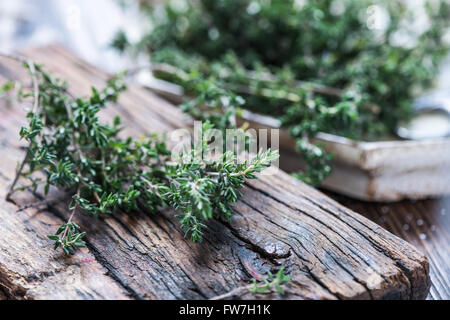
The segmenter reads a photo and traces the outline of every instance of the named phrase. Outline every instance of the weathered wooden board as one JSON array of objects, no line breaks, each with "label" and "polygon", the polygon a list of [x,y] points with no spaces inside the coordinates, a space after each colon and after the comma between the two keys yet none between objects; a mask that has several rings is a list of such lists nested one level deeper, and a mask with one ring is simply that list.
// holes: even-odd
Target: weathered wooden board
[{"label": "weathered wooden board", "polygon": [[342,204],[352,209],[380,225],[380,226],[411,243],[425,253],[428,259],[430,266],[431,289],[427,299],[440,300],[450,300],[450,197],[438,199],[415,201],[404,201],[393,203],[369,203],[348,198],[334,194],[329,195]]},{"label": "weathered wooden board", "polygon": [[[45,237],[64,219],[68,218],[67,201],[63,195],[55,191],[50,196],[62,200],[40,210],[30,209],[18,212],[18,208],[28,203],[39,200],[42,196],[24,192],[13,195],[14,203],[4,201],[6,190],[14,175],[15,165],[23,156],[17,136],[20,125],[24,123],[24,111],[18,106],[7,107],[5,103],[0,103],[0,136],[1,150],[0,173],[0,292],[9,298],[46,299],[58,298],[99,299],[202,299],[214,297],[246,284],[254,273],[262,274],[278,265],[285,265],[293,280],[284,299],[421,299],[426,297],[430,285],[428,260],[411,245],[317,191],[281,172],[276,176],[262,176],[259,180],[249,182],[243,190],[244,198],[235,205],[236,213],[230,225],[212,221],[202,245],[185,240],[172,211],[120,213],[95,221],[80,214],[77,220],[88,233],[88,247],[70,257],[65,257],[51,249]],[[176,108],[142,89],[130,87],[113,110],[102,113],[106,121],[118,113],[125,121],[126,133],[136,135],[151,131],[165,131],[190,125],[191,121]],[[74,94],[87,94],[91,85],[102,86],[107,78],[106,74],[78,59],[60,47],[53,46],[27,52],[31,57],[68,80]],[[0,74],[4,77],[25,77],[18,66],[0,60]],[[263,298],[281,298],[277,294]],[[243,298],[256,298],[247,293]]]}]

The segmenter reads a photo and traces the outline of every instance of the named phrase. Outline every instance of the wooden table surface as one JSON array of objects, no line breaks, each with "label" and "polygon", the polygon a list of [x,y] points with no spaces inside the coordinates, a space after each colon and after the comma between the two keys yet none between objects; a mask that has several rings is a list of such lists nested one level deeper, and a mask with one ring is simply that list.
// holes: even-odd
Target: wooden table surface
[{"label": "wooden table surface", "polygon": [[450,283],[449,279],[450,271],[450,197],[440,199],[421,201],[404,201],[393,203],[372,203],[359,201],[335,194],[327,192],[327,194],[342,204],[370,219],[389,231],[412,244],[422,251],[429,259],[432,284],[428,299],[438,300],[443,299],[450,300]]}]

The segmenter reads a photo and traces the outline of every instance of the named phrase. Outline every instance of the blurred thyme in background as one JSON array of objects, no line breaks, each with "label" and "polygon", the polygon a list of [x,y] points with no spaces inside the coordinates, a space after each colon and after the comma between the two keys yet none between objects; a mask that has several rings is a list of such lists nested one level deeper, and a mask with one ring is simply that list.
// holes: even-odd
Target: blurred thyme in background
[{"label": "blurred thyme in background", "polygon": [[149,18],[151,28],[138,43],[129,43],[125,34],[121,31],[112,43],[120,51],[136,54],[144,52],[150,55],[152,63],[170,67],[155,72],[156,76],[180,84],[193,99],[182,107],[196,118],[207,118],[220,127],[231,124],[240,107],[277,117],[297,140],[297,148],[304,156],[307,166],[304,172],[296,173],[297,177],[311,184],[318,184],[329,175],[331,156],[325,152],[322,146],[314,143],[312,138],[321,131],[358,139],[375,139],[392,134],[399,121],[409,119],[412,111],[412,99],[432,84],[440,63],[449,51],[448,30],[450,23],[450,2],[443,0],[413,2],[380,0],[326,0],[314,1],[282,0],[206,0],[190,1],[176,0],[163,5],[146,4],[142,6],[142,13]]},{"label": "blurred thyme in background", "polygon": [[[235,154],[228,152],[213,159],[205,159],[204,155],[209,154],[211,138],[208,134],[213,126],[209,121],[203,122],[200,146],[194,146],[175,162],[171,157],[171,152],[166,146],[166,140],[156,134],[140,139],[120,138],[121,120],[116,116],[112,123],[101,123],[98,114],[100,110],[117,101],[119,94],[126,89],[121,76],[114,77],[102,91],[93,88],[90,97],[75,97],[69,93],[68,85],[63,81],[54,77],[38,65],[22,57],[2,56],[23,63],[32,77],[33,87],[31,91],[24,88],[19,91],[19,99],[33,98],[33,107],[27,114],[30,123],[20,129],[20,137],[28,142],[25,158],[21,163],[7,197],[8,200],[15,191],[29,189],[34,192],[42,185],[45,196],[52,186],[70,193],[72,197],[71,214],[67,222],[58,228],[54,234],[47,237],[54,242],[54,249],[62,248],[65,254],[73,253],[76,248],[85,247],[84,234],[72,219],[79,210],[95,218],[101,215],[109,215],[118,210],[130,211],[139,209],[155,213],[158,207],[169,207],[175,210],[184,233],[194,241],[201,241],[206,222],[210,219],[229,221],[233,213],[232,205],[241,195],[240,191],[246,179],[255,179],[257,173],[268,167],[279,156],[276,151],[261,151],[249,161],[238,161]],[[28,185],[15,187],[20,176],[29,181]],[[15,87],[9,83],[1,87],[3,92],[10,91]]]}]

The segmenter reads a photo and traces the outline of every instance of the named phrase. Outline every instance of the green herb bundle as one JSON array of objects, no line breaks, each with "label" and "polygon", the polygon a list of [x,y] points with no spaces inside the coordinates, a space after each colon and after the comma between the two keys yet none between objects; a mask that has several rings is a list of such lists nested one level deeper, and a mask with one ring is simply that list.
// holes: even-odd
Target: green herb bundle
[{"label": "green herb bundle", "polygon": [[[200,145],[191,149],[188,153],[174,161],[164,139],[155,133],[144,139],[120,138],[121,122],[117,116],[111,124],[101,122],[98,115],[100,110],[115,102],[125,87],[121,77],[114,77],[102,91],[93,88],[90,97],[75,97],[69,94],[67,84],[44,71],[42,67],[24,59],[15,57],[28,68],[34,83],[32,92],[22,92],[21,97],[34,97],[34,105],[27,115],[29,123],[20,130],[20,137],[27,141],[26,155],[20,166],[8,197],[15,191],[30,187],[34,192],[42,184],[46,195],[52,186],[69,192],[73,199],[70,205],[71,215],[67,222],[57,229],[55,234],[47,236],[53,241],[55,249],[61,248],[66,254],[73,253],[76,248],[85,246],[85,234],[74,221],[74,215],[79,211],[96,218],[102,215],[112,214],[117,210],[145,210],[157,213],[157,208],[166,206],[175,209],[183,230],[193,241],[201,241],[208,219],[230,220],[233,212],[232,205],[241,195],[240,191],[246,179],[252,179],[278,157],[278,153],[270,150],[258,153],[252,160],[241,162],[234,153],[227,152],[217,158],[205,159],[201,156],[210,152],[211,137],[207,133],[214,127],[208,122],[203,123]],[[20,176],[30,180],[30,185],[25,187],[15,187]]]},{"label": "green herb bundle", "polygon": [[[297,140],[298,151],[304,154],[309,167],[297,176],[310,184],[317,184],[330,173],[330,155],[310,140],[320,131],[342,135],[357,139],[376,139],[393,133],[399,121],[408,119],[412,113],[411,100],[419,93],[431,85],[438,70],[439,63],[448,52],[449,46],[445,39],[450,23],[450,3],[444,0],[426,1],[423,6],[412,7],[404,1],[376,0],[322,0],[318,1],[278,0],[203,0],[193,1],[173,0],[162,6],[145,6],[143,11],[150,21],[151,29],[138,43],[130,45],[124,33],[119,33],[112,45],[123,51],[150,53],[152,64],[163,66],[155,75],[182,85],[189,95],[215,98],[215,94],[220,91],[221,101],[235,101],[226,105],[226,112],[217,112],[213,108],[206,116],[215,119],[218,125],[233,122],[228,120],[242,107],[281,118],[283,124]],[[205,99],[194,99],[183,108],[198,118],[202,118]],[[244,100],[234,98],[240,95]]]}]

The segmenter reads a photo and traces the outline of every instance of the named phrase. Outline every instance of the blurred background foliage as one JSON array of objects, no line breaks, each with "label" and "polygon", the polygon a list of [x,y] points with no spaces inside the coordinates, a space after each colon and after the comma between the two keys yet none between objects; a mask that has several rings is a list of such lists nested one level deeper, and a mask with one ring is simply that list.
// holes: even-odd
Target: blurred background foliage
[{"label": "blurred background foliage", "polygon": [[[112,44],[119,50],[134,55],[144,52],[148,54],[153,64],[164,64],[175,68],[163,68],[154,73],[159,77],[182,85],[194,99],[183,105],[184,110],[199,118],[217,119],[223,127],[235,122],[223,120],[238,113],[240,107],[277,117],[297,140],[297,150],[305,155],[307,170],[296,175],[308,183],[317,184],[329,174],[331,157],[310,139],[319,131],[337,134],[356,139],[378,139],[394,133],[399,122],[408,119],[413,112],[412,99],[432,85],[441,62],[449,50],[450,3],[445,0],[421,1],[355,0],[200,0],[191,1],[173,0],[169,1],[141,1],[141,12],[147,20],[148,29],[138,42],[129,41],[125,32],[118,32]],[[245,98],[241,103],[236,95]],[[204,110],[205,105],[214,107]]]}]

